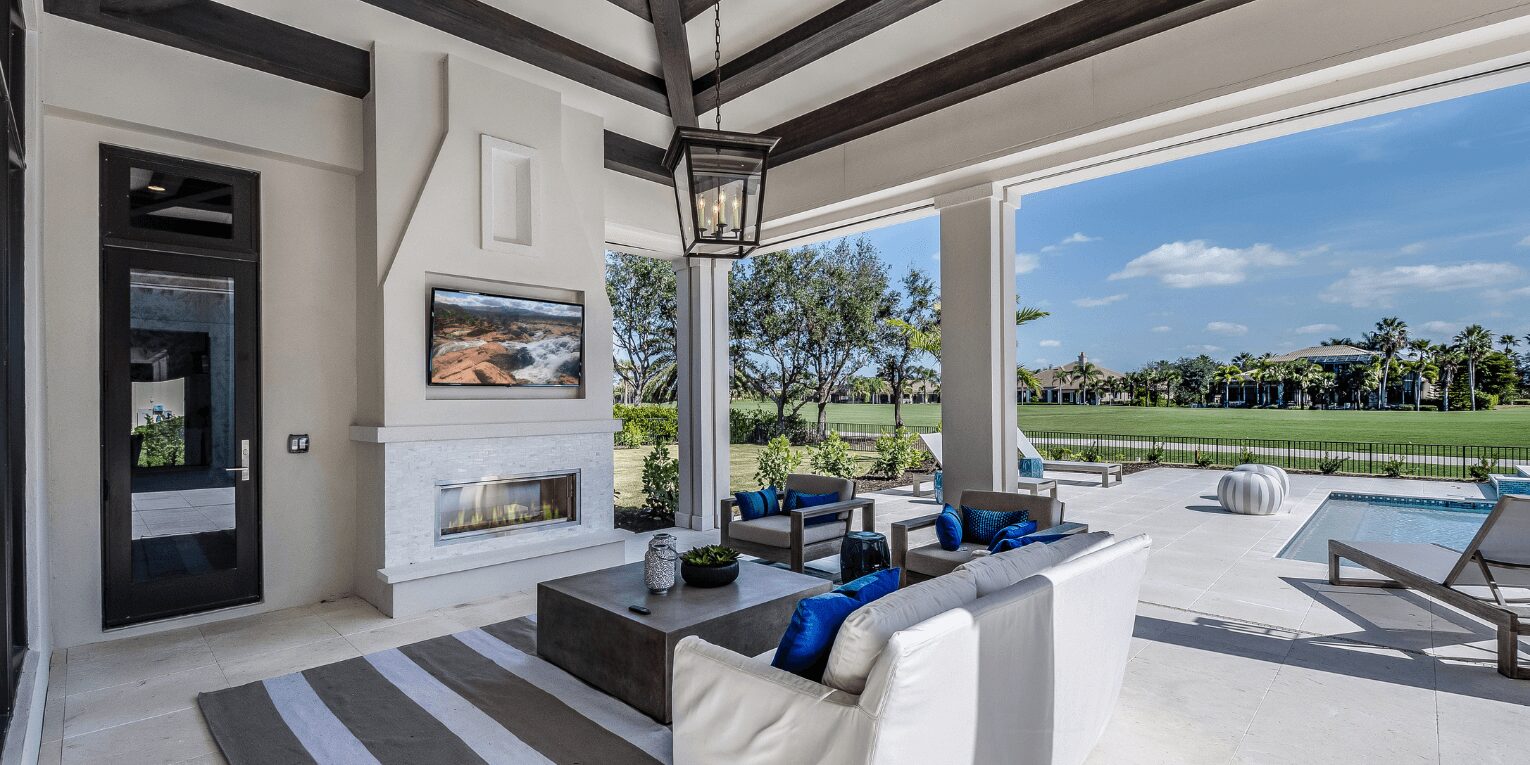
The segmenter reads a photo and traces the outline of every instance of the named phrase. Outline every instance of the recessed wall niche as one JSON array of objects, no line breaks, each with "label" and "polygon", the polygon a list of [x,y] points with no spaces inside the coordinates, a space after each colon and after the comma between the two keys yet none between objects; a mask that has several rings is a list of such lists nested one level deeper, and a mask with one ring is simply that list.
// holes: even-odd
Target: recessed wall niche
[{"label": "recessed wall niche", "polygon": [[538,221],[540,191],[537,163],[537,150],[482,133],[481,138],[481,247],[486,250],[533,255]]}]

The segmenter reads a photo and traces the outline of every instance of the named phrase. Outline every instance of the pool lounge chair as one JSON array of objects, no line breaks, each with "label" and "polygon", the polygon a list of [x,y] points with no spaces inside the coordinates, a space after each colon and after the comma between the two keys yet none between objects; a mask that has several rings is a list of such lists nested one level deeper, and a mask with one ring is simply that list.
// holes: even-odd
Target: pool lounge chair
[{"label": "pool lounge chair", "polygon": [[[1329,540],[1329,581],[1333,585],[1411,588],[1497,627],[1498,672],[1510,678],[1530,679],[1530,669],[1518,663],[1518,642],[1530,617],[1530,600],[1523,596],[1530,591],[1530,496],[1506,495],[1499,499],[1471,543],[1461,552],[1434,544]],[[1382,575],[1386,580],[1346,579],[1340,576],[1340,559],[1351,561]],[[1517,598],[1508,596],[1505,591],[1515,591]]]},{"label": "pool lounge chair", "polygon": [[[1056,480],[1045,478],[1031,478],[1019,477],[1016,489],[1038,496],[1044,491],[1049,493],[1050,497],[1055,500],[1058,496],[1058,486]],[[925,448],[932,456],[937,469],[943,469],[942,449],[943,443],[942,432],[918,434]],[[913,474],[912,496],[923,496],[925,492],[921,492],[921,483],[928,482],[933,486],[933,473]]]}]

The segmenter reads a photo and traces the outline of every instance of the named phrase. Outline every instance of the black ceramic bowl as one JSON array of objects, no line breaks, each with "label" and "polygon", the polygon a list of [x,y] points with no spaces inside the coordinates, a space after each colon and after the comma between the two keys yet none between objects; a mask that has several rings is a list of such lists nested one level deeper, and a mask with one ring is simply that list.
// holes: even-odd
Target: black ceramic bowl
[{"label": "black ceramic bowl", "polygon": [[739,573],[739,565],[737,561],[724,566],[698,566],[682,561],[680,575],[687,585],[706,588],[724,586],[735,581]]}]

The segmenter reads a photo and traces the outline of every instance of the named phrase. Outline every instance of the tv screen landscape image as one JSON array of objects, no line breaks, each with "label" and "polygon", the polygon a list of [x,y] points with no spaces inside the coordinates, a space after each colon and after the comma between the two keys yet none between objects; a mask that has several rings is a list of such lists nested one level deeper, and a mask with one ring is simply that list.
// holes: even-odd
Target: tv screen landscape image
[{"label": "tv screen landscape image", "polygon": [[433,385],[496,386],[540,386],[573,387],[581,384],[584,318],[582,305],[436,288],[432,292],[428,381]]}]

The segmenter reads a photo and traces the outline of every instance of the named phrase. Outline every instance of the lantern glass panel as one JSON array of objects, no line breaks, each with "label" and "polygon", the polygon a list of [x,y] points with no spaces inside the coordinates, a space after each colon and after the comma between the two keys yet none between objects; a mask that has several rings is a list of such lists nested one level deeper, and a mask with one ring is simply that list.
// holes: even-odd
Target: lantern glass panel
[{"label": "lantern glass panel", "polygon": [[682,154],[674,174],[678,207],[680,212],[680,225],[684,248],[690,252],[696,241],[696,230],[698,205],[693,203],[693,199],[688,156]]}]

